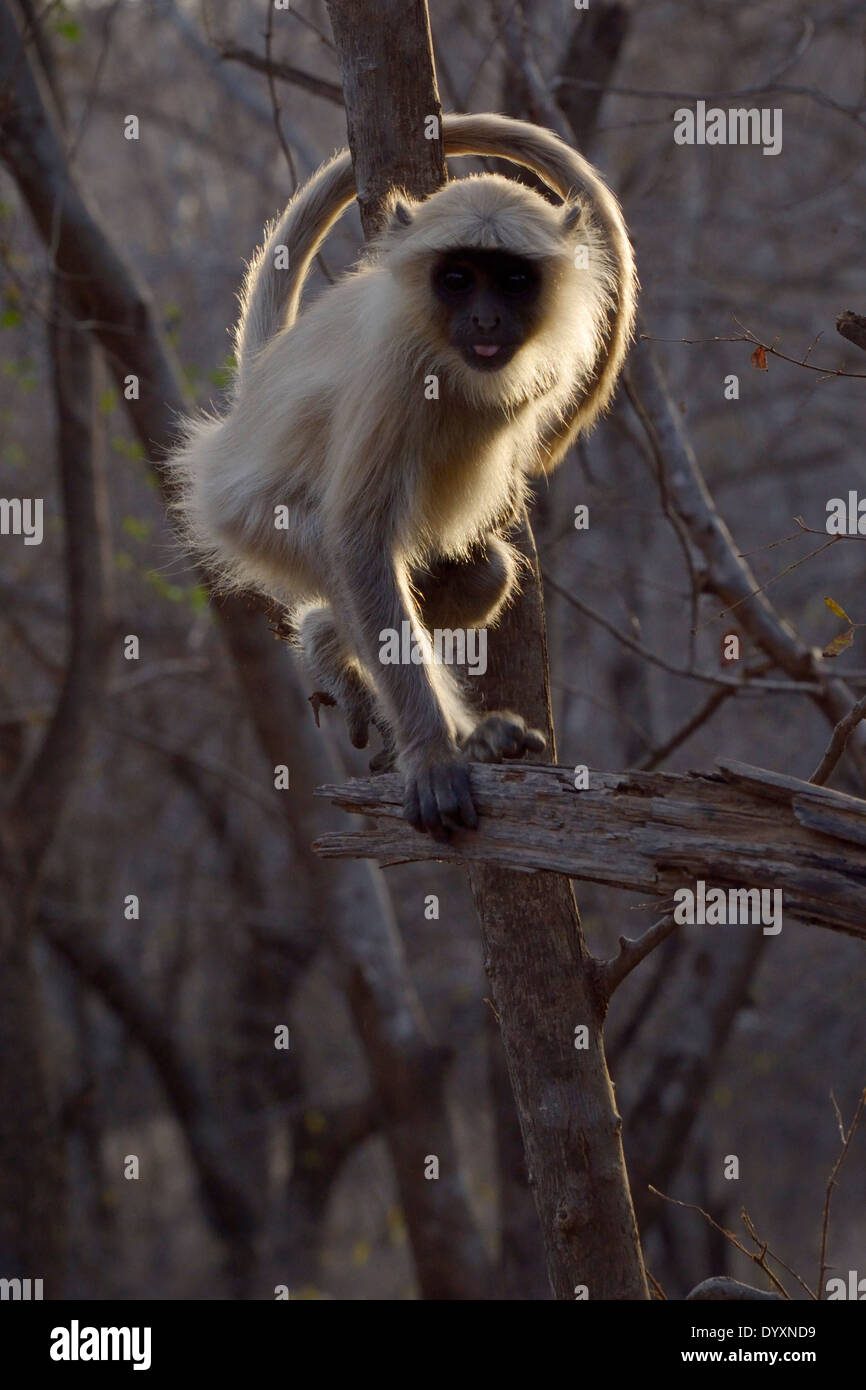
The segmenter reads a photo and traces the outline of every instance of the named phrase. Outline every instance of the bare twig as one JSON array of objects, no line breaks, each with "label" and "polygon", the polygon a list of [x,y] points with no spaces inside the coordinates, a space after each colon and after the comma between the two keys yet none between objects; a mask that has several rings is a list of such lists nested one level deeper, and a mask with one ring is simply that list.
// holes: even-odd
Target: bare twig
[{"label": "bare twig", "polygon": [[[816,1293],[811,1289],[797,1272],[779,1256],[773,1252],[769,1251],[772,1258],[794,1278],[808,1296],[814,1300],[818,1299]],[[760,1246],[766,1251],[770,1248],[759,1238],[752,1219],[744,1208],[741,1212],[741,1218],[750,1237],[755,1241],[756,1245]]]},{"label": "bare twig", "polygon": [[[685,434],[649,345],[644,345],[633,352],[626,369],[626,389],[654,452],[663,460],[672,497],[707,565],[707,586],[728,611],[739,606],[741,624],[753,641],[791,680],[819,684],[811,696],[833,727],[847,714],[855,698],[847,684],[831,673],[811,648],[792,630],[762,593],[748,564],[741,558],[705,484],[694,451]],[[859,729],[851,741],[851,752],[861,780],[866,780],[866,740]]]},{"label": "bare twig", "polygon": [[650,1191],[663,1200],[681,1208],[697,1212],[704,1217],[711,1226],[733,1244],[735,1248],[758,1266],[773,1285],[782,1298],[788,1299],[789,1295],[779,1279],[767,1264],[767,1255],[776,1258],[765,1244],[759,1242],[759,1250],[755,1252],[748,1249],[733,1232],[720,1225],[705,1209],[696,1204],[679,1200],[666,1195],[650,1184]]},{"label": "bare twig", "polygon": [[828,779],[842,755],[849,738],[855,728],[866,715],[866,697],[862,697],[835,727],[827,748],[820,762],[809,780],[818,785],[824,785]]},{"label": "bare twig", "polygon": [[[839,542],[849,538],[841,535],[834,535],[824,543],[784,568],[761,585],[756,585],[745,594],[727,607],[717,611],[699,626],[705,627],[718,620],[728,616],[743,604],[756,597],[763,594],[774,584],[791,573],[798,567]],[[803,526],[803,530],[809,529]]]},{"label": "bare twig", "polygon": [[821,689],[816,682],[752,679],[746,680],[677,666],[652,652],[634,639],[621,632],[607,619],[545,574],[545,584],[572,606],[602,627],[625,647],[671,674],[730,690],[734,693],[747,690],[790,694],[817,693]]},{"label": "bare twig", "polygon": [[737,335],[715,335],[710,338],[693,339],[687,338],[663,338],[643,333],[639,335],[641,341],[673,343],[681,343],[687,345],[706,345],[714,343],[745,343],[773,357],[816,373],[825,378],[835,377],[866,380],[866,373],[849,372],[839,368],[817,366],[807,360],[812,349],[811,345],[803,357],[798,359],[782,352],[772,345],[762,340],[748,329],[744,329],[744,333]]},{"label": "bare twig", "polygon": [[[692,717],[663,744],[649,753],[637,767],[641,771],[654,771],[674,751],[690,738],[703,724],[707,722],[721,705],[736,692],[727,687],[715,691]],[[751,684],[756,676],[760,677],[764,672],[773,666],[769,659],[753,670],[746,672],[746,678]]]},{"label": "bare twig", "polygon": [[[818,1298],[823,1296],[825,1275],[828,1267],[826,1257],[831,1200],[839,1172],[848,1154],[851,1142],[856,1132],[866,1106],[866,1088],[860,1097],[853,1119],[847,1131],[843,1128],[840,1115],[840,1128],[842,1132],[842,1148],[829,1176],[824,1203],[820,1249],[818,1288]],[[839,1113],[837,1105],[837,1117]]]},{"label": "bare twig", "polygon": [[204,1090],[199,1073],[179,1038],[169,1029],[156,1002],[142,989],[141,983],[100,947],[98,931],[76,924],[71,930],[45,901],[40,907],[40,924],[45,938],[74,972],[122,1022],[128,1034],[142,1050],[161,1081],[169,1106],[178,1122],[200,1184],[204,1208],[215,1229],[240,1244],[252,1239],[256,1218],[223,1138],[224,1130],[214,1114],[212,1098]]},{"label": "bare twig", "polygon": [[267,81],[275,130],[290,176],[290,192],[294,192],[297,186],[297,176],[293,156],[282,130],[280,105],[277,96],[271,54],[274,8],[271,0],[267,0],[267,19],[264,37]]},{"label": "bare twig", "polygon": [[610,999],[614,991],[637,965],[672,934],[677,925],[672,914],[668,913],[663,916],[636,939],[630,939],[623,936],[619,938],[619,953],[614,957],[598,964],[598,978],[606,998]]},{"label": "bare twig", "polygon": [[[644,89],[606,84],[605,91],[611,94],[635,98],[686,101],[709,100],[737,97],[778,94],[804,97],[823,107],[838,112],[862,127],[866,107],[859,105],[847,106],[834,100],[817,89],[799,85],[770,83],[760,86],[734,90],[725,90],[710,92],[694,92],[665,89]],[[566,77],[560,77],[554,81],[553,88],[573,86],[580,88],[595,89],[599,85],[596,81]]]},{"label": "bare twig", "polygon": [[343,92],[339,85],[281,61],[271,59],[267,54],[263,56],[248,48],[231,43],[224,43],[218,48],[219,56],[225,61],[238,62],[256,71],[267,74],[271,81],[275,78],[299,87],[336,105],[343,106]]},{"label": "bare twig", "polygon": [[639,770],[646,771],[653,771],[678,748],[690,738],[693,733],[709,720],[719,707],[736,692],[727,686],[713,692],[694,715],[671,736],[664,744],[653,750],[638,764]]}]

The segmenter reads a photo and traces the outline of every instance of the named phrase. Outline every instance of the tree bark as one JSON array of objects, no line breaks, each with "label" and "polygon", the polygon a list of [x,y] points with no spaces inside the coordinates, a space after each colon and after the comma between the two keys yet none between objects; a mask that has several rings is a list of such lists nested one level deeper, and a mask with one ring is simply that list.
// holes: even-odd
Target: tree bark
[{"label": "tree bark", "polygon": [[435,75],[427,0],[326,0],[339,57],[344,94],[349,147],[351,151],[363,227],[368,239],[379,230],[387,197],[395,187],[402,187],[414,197],[425,197],[446,181],[446,173],[442,140],[425,138],[425,123],[430,116],[441,121],[441,107]]}]

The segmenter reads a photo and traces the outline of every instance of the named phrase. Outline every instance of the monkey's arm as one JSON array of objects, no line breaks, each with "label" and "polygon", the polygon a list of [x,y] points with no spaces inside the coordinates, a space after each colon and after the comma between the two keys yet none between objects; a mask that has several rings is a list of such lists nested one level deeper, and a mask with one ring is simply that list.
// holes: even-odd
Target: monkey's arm
[{"label": "monkey's arm", "polygon": [[450,827],[477,825],[466,763],[459,750],[458,740],[468,737],[476,721],[463,700],[451,673],[429,661],[419,663],[382,660],[387,633],[395,633],[398,659],[403,655],[403,633],[408,633],[423,646],[427,637],[411,592],[408,570],[392,543],[384,543],[380,528],[356,520],[337,527],[326,538],[326,550],[333,576],[332,599],[339,622],[357,650],[376,687],[396,736],[400,766],[406,781],[405,812],[408,820],[419,830],[427,830],[437,838],[447,837]]}]

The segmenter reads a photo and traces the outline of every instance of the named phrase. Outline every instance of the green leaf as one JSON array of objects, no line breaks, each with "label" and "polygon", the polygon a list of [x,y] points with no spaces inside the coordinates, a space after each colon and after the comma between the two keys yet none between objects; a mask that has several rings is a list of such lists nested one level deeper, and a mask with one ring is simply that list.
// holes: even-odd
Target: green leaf
[{"label": "green leaf", "polygon": [[151,523],[145,520],[141,520],[131,515],[127,515],[122,519],[121,528],[123,533],[137,540],[143,540],[147,538],[151,531]]},{"label": "green leaf", "polygon": [[843,608],[830,597],[825,597],[824,602],[834,614],[850,624],[854,621],[849,617]]},{"label": "green leaf", "polygon": [[226,358],[222,364],[209,373],[208,380],[214,385],[222,389],[230,385],[235,375],[237,363],[235,355],[232,351]]},{"label": "green leaf", "polygon": [[201,584],[197,584],[192,586],[188,592],[188,600],[193,611],[197,613],[207,610],[209,603],[209,595],[205,586]]},{"label": "green leaf", "polygon": [[144,573],[143,578],[158,595],[173,603],[181,603],[185,596],[183,588],[166,580],[165,576],[156,571],[151,570]]},{"label": "green leaf", "polygon": [[55,20],[52,27],[56,34],[71,43],[75,43],[79,42],[82,36],[82,29],[80,23],[72,17],[63,16]]},{"label": "green leaf", "polygon": [[112,449],[131,460],[140,461],[145,458],[145,449],[138,439],[129,439],[124,436],[115,436],[110,441]]}]

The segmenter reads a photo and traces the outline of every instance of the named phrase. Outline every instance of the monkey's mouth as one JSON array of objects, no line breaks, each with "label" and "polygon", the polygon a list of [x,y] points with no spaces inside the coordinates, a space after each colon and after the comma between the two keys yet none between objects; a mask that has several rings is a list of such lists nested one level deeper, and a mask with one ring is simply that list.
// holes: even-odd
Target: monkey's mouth
[{"label": "monkey's mouth", "polygon": [[484,372],[492,372],[500,369],[509,362],[516,352],[516,345],[509,344],[475,343],[470,345],[463,350],[464,359],[473,369]]}]

